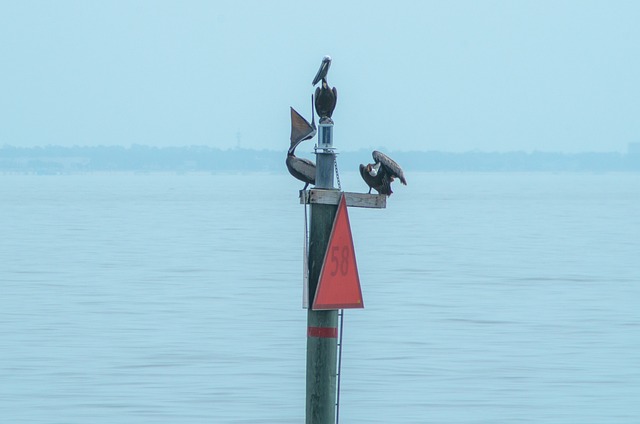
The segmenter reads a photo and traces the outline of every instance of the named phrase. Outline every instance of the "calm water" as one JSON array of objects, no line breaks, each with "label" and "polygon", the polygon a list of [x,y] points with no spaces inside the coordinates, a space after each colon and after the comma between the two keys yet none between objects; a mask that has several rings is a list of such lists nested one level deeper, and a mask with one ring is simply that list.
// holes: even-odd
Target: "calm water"
[{"label": "calm water", "polygon": [[[303,207],[298,204],[297,191],[301,185],[286,175],[118,175],[0,176],[0,416],[5,423],[304,423],[306,314],[301,305]],[[385,210],[349,209],[366,309],[345,312],[341,423],[640,423],[640,174],[408,174],[409,187],[397,187]],[[341,181],[348,192],[365,190],[357,174],[344,174]]]}]

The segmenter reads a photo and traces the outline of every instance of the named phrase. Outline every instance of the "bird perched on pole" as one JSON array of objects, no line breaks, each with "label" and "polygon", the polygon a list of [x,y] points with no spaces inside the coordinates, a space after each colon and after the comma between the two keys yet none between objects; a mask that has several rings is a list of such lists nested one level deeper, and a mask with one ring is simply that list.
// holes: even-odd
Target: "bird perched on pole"
[{"label": "bird perched on pole", "polygon": [[315,95],[315,104],[316,110],[320,118],[320,123],[327,122],[332,122],[331,118],[337,102],[337,91],[335,87],[330,88],[327,82],[327,74],[331,64],[332,59],[327,54],[323,59],[319,69],[312,83],[312,87],[319,83],[318,82],[322,81],[321,86],[316,88]]},{"label": "bird perched on pole", "polygon": [[371,193],[371,189],[375,189],[380,194],[390,196],[393,192],[391,188],[391,184],[397,177],[403,185],[407,185],[402,168],[392,159],[383,153],[373,150],[372,155],[375,163],[366,165],[360,164],[359,168],[362,178],[369,187],[369,193]]},{"label": "bird perched on pole", "polygon": [[294,109],[290,107],[291,113],[291,126],[290,147],[287,154],[286,165],[291,175],[305,183],[303,190],[307,190],[306,189],[310,183],[315,185],[316,167],[315,163],[310,160],[303,158],[299,158],[295,156],[295,148],[303,141],[308,140],[314,137],[317,131],[313,114],[313,95],[312,98],[312,122],[311,124]]}]

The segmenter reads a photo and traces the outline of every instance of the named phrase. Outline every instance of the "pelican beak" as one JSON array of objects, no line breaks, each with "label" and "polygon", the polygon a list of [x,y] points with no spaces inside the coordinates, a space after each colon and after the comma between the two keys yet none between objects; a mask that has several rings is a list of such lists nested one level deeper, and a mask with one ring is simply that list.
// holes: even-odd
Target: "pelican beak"
[{"label": "pelican beak", "polygon": [[331,63],[331,59],[329,56],[325,56],[323,59],[319,69],[316,75],[313,80],[312,85],[313,86],[315,86],[322,78],[326,77],[327,74]]}]

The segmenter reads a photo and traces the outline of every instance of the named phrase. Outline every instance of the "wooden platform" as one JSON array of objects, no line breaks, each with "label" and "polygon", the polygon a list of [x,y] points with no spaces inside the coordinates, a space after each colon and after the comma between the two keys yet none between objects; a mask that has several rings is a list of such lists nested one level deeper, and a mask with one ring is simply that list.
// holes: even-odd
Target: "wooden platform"
[{"label": "wooden platform", "polygon": [[302,204],[306,203],[327,204],[338,205],[341,195],[344,193],[346,197],[346,202],[348,207],[379,208],[379,209],[386,208],[387,195],[360,193],[342,192],[336,189],[332,190],[322,189],[312,189],[308,190],[300,190],[300,203]]}]

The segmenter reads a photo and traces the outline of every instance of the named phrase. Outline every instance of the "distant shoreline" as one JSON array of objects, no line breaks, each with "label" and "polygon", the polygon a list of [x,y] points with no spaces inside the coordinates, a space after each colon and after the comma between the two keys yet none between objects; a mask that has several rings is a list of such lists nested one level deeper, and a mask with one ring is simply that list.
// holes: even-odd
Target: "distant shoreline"
[{"label": "distant shoreline", "polygon": [[[171,173],[286,172],[284,163],[286,151],[239,149],[224,150],[203,146],[177,147],[156,147],[135,145],[130,147],[118,146],[85,146],[71,147],[53,146],[24,148],[8,146],[0,147],[0,173],[10,173],[48,175],[102,172],[107,173],[121,172],[144,173],[167,172]],[[385,151],[408,171],[507,172],[640,172],[640,153],[635,149],[629,153],[607,152],[564,153],[544,152],[471,152],[455,153],[435,151]],[[348,152],[340,152],[337,159],[340,169],[357,171],[360,163],[372,162],[371,153],[368,149]],[[299,154],[312,159],[312,154],[305,151]]]}]

